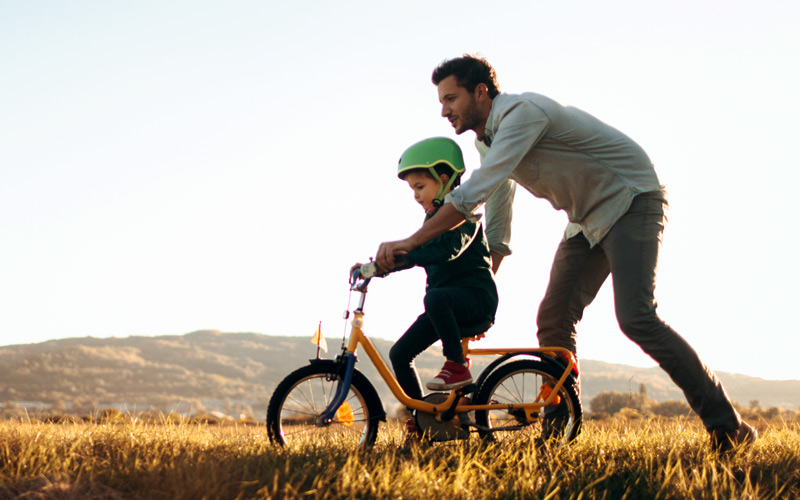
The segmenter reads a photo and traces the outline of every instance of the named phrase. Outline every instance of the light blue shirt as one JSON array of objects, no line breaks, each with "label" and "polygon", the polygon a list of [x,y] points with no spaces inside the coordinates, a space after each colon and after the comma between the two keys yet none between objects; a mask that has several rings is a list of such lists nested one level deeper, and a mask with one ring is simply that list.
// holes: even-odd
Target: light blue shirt
[{"label": "light blue shirt", "polygon": [[556,210],[565,210],[570,222],[565,233],[568,238],[582,231],[592,246],[598,243],[628,209],[634,197],[641,193],[662,189],[652,163],[643,149],[626,135],[585,112],[573,107],[565,107],[546,97],[535,93],[501,94],[494,98],[485,129],[490,148],[476,141],[482,158],[481,165],[457,188],[444,198],[469,220],[475,220],[475,211],[486,202],[486,231],[491,249],[503,255],[511,254],[509,246],[515,181],[535,196],[548,200]]}]

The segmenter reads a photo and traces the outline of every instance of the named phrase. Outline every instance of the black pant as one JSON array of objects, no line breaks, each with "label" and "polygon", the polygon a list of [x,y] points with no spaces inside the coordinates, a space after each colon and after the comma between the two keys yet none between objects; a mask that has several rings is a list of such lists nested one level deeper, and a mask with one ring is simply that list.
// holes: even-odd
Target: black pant
[{"label": "black pant", "polygon": [[654,295],[657,263],[664,223],[664,197],[660,191],[638,195],[627,212],[612,228],[600,243],[591,248],[586,238],[581,234],[560,243],[554,259],[548,287],[539,309],[537,320],[539,345],[544,346],[559,346],[576,352],[576,326],[582,317],[585,307],[591,303],[608,275],[612,276],[616,316],[621,330],[659,365],[683,391],[690,405],[708,429],[734,429],[739,426],[740,418],[715,374],[704,364],[691,346],[674,330],[658,317]]},{"label": "black pant", "polygon": [[425,310],[393,346],[390,351],[390,359],[400,385],[409,396],[415,399],[422,399],[422,386],[413,359],[438,340],[442,341],[444,357],[451,360],[461,360],[463,356],[460,325],[479,322],[489,317],[493,318],[497,308],[497,301],[482,289],[474,288],[445,287],[428,289],[424,300]]}]

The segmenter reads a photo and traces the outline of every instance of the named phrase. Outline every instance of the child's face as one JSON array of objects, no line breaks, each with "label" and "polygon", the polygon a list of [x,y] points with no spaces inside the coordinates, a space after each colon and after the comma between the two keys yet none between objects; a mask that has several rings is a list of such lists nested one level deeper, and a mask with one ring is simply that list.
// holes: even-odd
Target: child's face
[{"label": "child's face", "polygon": [[[413,191],[415,200],[422,206],[426,213],[433,209],[433,203],[439,189],[439,182],[423,171],[411,171],[404,178]],[[448,175],[442,175],[445,183]]]}]

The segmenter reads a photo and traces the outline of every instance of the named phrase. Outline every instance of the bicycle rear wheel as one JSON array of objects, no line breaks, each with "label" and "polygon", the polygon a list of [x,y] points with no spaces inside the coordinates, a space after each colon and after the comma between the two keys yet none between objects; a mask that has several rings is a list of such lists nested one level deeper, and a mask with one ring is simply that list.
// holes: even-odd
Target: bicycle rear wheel
[{"label": "bicycle rear wheel", "polygon": [[355,373],[348,394],[330,424],[320,424],[316,420],[334,399],[338,382],[337,367],[332,363],[307,365],[293,372],[278,385],[269,403],[267,414],[267,429],[271,441],[281,445],[295,445],[308,444],[316,446],[328,444],[368,447],[375,443],[379,422],[383,417],[382,404],[370,383],[359,372]]},{"label": "bicycle rear wheel", "polygon": [[[575,388],[568,379],[558,392],[559,404],[546,407],[547,418],[543,418],[541,410],[530,419],[523,410],[515,410],[501,409],[476,411],[476,423],[486,429],[479,431],[483,437],[499,441],[506,441],[519,438],[562,445],[572,441],[578,435],[582,419],[582,408]],[[547,385],[553,388],[564,372],[540,360],[524,359],[507,363],[497,368],[480,387],[475,402],[477,404],[507,404],[530,403],[544,400],[543,388]]]}]

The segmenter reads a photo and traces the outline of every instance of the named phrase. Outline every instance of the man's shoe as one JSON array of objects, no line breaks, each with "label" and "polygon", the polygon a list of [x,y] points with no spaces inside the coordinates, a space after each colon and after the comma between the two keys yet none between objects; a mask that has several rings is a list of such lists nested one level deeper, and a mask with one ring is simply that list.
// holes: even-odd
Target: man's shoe
[{"label": "man's shoe", "polygon": [[458,389],[471,384],[473,380],[468,366],[464,364],[447,360],[439,374],[433,379],[426,384],[427,389],[432,390],[440,391]]},{"label": "man's shoe", "polygon": [[753,427],[742,421],[738,428],[734,430],[727,431],[716,429],[711,431],[711,442],[712,448],[718,452],[723,453],[731,451],[739,446],[748,446],[753,444],[758,438],[758,432]]}]

